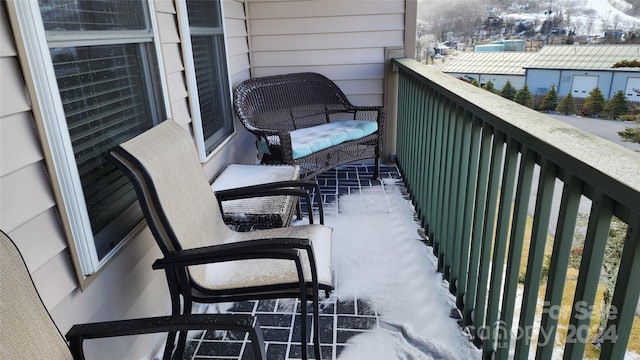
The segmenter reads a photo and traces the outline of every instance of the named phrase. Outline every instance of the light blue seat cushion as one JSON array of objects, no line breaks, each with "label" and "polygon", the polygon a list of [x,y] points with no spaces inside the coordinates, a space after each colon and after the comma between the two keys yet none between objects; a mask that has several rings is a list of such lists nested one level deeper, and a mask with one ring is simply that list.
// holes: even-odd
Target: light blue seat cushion
[{"label": "light blue seat cushion", "polygon": [[[313,153],[347,141],[358,139],[369,135],[377,131],[378,127],[376,121],[345,120],[347,121],[339,121],[318,125],[311,127],[291,131],[293,158],[296,159],[309,155]],[[268,154],[269,152],[264,142],[258,145],[260,150]]]}]

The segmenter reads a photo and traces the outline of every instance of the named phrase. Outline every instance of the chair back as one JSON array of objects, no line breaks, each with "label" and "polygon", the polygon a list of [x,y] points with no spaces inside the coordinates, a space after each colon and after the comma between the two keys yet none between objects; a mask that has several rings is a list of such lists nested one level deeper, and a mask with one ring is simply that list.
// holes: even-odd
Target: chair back
[{"label": "chair back", "polygon": [[120,145],[110,151],[110,160],[124,172],[134,184],[146,220],[163,253],[170,251],[214,245],[223,241],[232,231],[224,222],[218,202],[200,163],[194,143],[189,133],[173,120],[169,119],[155,127]]},{"label": "chair back", "polygon": [[36,289],[23,258],[13,241],[4,232],[0,231],[0,359],[73,359],[65,341],[44,305]]},{"label": "chair back", "polygon": [[247,129],[258,128],[274,130],[285,130],[290,131],[326,123],[331,113],[337,111],[343,111],[353,106],[342,91],[333,81],[318,73],[305,72],[254,78],[241,83],[234,89],[234,105],[237,113],[243,124]]}]

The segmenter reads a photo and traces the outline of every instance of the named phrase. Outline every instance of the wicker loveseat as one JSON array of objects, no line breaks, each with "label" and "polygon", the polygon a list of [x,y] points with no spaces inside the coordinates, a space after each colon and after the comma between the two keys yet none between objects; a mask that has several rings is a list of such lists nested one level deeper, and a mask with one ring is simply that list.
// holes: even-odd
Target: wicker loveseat
[{"label": "wicker loveseat", "polygon": [[324,76],[316,73],[293,73],[246,80],[237,86],[234,92],[234,105],[237,113],[245,128],[257,137],[256,145],[264,163],[298,164],[302,169],[301,179],[308,179],[339,165],[363,159],[375,159],[374,179],[378,177],[378,166],[384,131],[385,109],[381,107],[365,107],[352,105],[345,95],[335,83]]}]

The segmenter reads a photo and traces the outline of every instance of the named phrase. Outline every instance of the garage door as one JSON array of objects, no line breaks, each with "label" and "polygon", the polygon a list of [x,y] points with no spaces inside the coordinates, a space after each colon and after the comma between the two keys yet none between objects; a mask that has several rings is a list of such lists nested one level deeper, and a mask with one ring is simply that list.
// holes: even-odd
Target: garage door
[{"label": "garage door", "polygon": [[630,78],[627,80],[627,84],[625,93],[629,101],[640,101],[640,78]]},{"label": "garage door", "polygon": [[577,75],[573,76],[571,93],[573,97],[584,98],[588,96],[590,91],[595,88],[598,84],[598,76],[592,76]]}]

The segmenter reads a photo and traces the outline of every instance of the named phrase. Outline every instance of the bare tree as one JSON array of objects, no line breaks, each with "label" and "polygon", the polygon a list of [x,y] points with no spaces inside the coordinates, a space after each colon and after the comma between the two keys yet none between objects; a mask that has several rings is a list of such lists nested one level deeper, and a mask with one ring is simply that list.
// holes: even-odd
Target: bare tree
[{"label": "bare tree", "polygon": [[620,15],[619,14],[615,14],[617,15],[614,15],[612,21],[613,29],[619,29],[620,24],[621,26],[622,19]]},{"label": "bare tree", "polygon": [[595,16],[588,16],[586,19],[585,24],[587,32],[587,34],[591,34],[593,29],[594,24],[596,19]]}]

